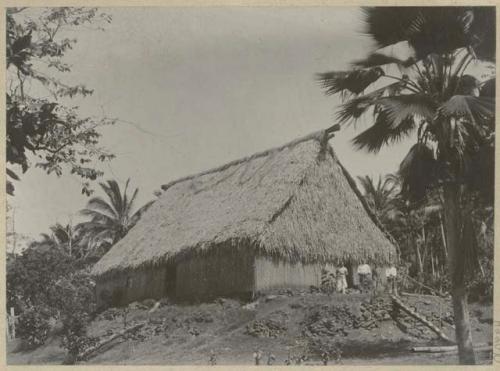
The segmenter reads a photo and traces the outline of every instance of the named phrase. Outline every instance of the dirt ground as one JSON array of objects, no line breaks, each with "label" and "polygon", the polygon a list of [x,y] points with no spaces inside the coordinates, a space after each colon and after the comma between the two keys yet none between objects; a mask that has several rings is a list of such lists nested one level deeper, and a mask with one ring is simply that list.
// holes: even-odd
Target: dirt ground
[{"label": "dirt ground", "polygon": [[[115,340],[82,364],[138,364],[142,365],[175,364],[208,365],[211,354],[215,356],[217,364],[254,364],[254,351],[262,351],[261,364],[265,365],[271,353],[275,358],[273,365],[283,365],[286,359],[306,357],[302,364],[321,364],[321,349],[341,349],[339,362],[334,360],[339,353],[331,354],[329,363],[356,364],[457,364],[457,355],[448,353],[433,354],[412,352],[411,347],[444,344],[434,333],[413,323],[410,319],[394,321],[394,313],[383,309],[391,307],[389,298],[372,298],[365,294],[351,294],[347,295],[297,292],[287,292],[264,296],[252,303],[245,303],[230,299],[219,299],[214,302],[188,305],[163,303],[151,313],[152,301],[131,304],[125,316],[124,308],[110,309],[98,316],[91,324],[89,331],[90,335],[103,337],[137,323],[147,323],[140,330],[124,339]],[[45,345],[31,352],[18,351],[18,342],[8,342],[7,358],[9,364],[61,364],[65,357],[65,351],[59,346],[60,338],[54,334]],[[444,330],[452,340],[454,331],[450,323],[451,309],[449,300],[427,296],[415,297],[403,297],[406,304],[414,308]],[[492,342],[493,333],[492,322],[492,306],[473,303],[470,307],[474,344],[488,344]],[[488,351],[477,352],[479,364],[491,364],[492,354]]]}]

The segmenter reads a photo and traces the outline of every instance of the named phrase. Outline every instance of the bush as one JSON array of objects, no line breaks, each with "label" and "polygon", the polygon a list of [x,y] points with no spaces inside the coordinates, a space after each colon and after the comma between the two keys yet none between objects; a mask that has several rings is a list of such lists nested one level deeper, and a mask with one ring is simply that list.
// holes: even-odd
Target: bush
[{"label": "bush", "polygon": [[68,351],[68,357],[65,363],[71,364],[75,362],[78,355],[82,353],[86,349],[96,343],[96,339],[87,336],[87,332],[86,328],[88,320],[87,314],[83,312],[77,312],[65,317],[63,321],[63,328],[62,347]]},{"label": "bush", "polygon": [[50,313],[46,308],[40,307],[32,307],[22,313],[19,318],[17,328],[17,333],[23,342],[24,347],[32,349],[44,344],[48,337],[50,328],[49,320],[50,318]]},{"label": "bush", "polygon": [[91,315],[96,311],[96,305],[94,291],[95,284],[88,270],[81,270],[67,276],[61,277],[53,283],[47,292],[47,305],[60,311],[62,316],[71,315],[78,312],[82,312]]},{"label": "bush", "polygon": [[494,268],[493,259],[489,260],[484,259],[482,262],[483,271],[475,274],[472,279],[468,284],[469,297],[469,301],[474,302],[478,302],[493,303],[493,295],[494,289],[493,285],[494,281]]},{"label": "bush", "polygon": [[[46,306],[53,307],[47,301],[48,291],[57,279],[68,274],[74,270],[74,261],[71,257],[56,249],[45,246],[39,247],[30,247],[14,260],[7,267],[7,307],[14,306],[18,311],[22,310],[21,306],[29,307]],[[23,305],[18,304],[22,301]]]}]

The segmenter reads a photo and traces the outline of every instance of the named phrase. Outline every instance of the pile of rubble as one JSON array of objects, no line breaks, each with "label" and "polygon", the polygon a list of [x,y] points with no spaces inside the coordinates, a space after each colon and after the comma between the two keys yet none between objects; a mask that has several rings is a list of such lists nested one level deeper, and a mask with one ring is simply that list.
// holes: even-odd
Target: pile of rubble
[{"label": "pile of rubble", "polygon": [[[400,329],[404,332],[411,336],[422,339],[435,339],[436,335],[430,328],[421,322],[398,308],[394,307],[391,315]],[[419,313],[427,320],[438,328],[441,329],[453,329],[454,323],[453,316],[450,311],[443,310],[443,312],[439,313],[431,310],[435,308],[429,308],[429,310],[424,311],[406,302],[405,304],[411,309]]]},{"label": "pile of rubble", "polygon": [[303,328],[302,332],[304,336],[308,337],[323,336],[347,336],[347,330],[350,328],[354,328],[357,319],[355,315],[351,313],[350,309],[346,306],[338,306],[324,305],[319,308],[309,308],[308,313],[302,323]]},{"label": "pile of rubble", "polygon": [[[362,329],[371,330],[380,327],[381,323],[385,321],[394,321],[401,330],[413,337],[433,339],[437,335],[421,322],[402,311],[395,308],[389,297],[374,298],[369,302],[362,302],[359,307],[359,313],[353,313],[353,310],[347,306],[329,305],[325,305],[319,308],[310,306],[304,320],[301,324],[303,328],[302,332],[304,336],[311,338],[318,336],[347,336],[351,329]],[[449,326],[454,322],[451,313],[436,313],[430,307],[424,317],[438,327]]]},{"label": "pile of rubble", "polygon": [[281,311],[277,311],[272,313],[266,318],[254,321],[247,325],[246,328],[245,333],[252,336],[259,337],[267,337],[274,338],[278,337],[287,331],[286,321],[288,320],[288,316],[285,312]]},{"label": "pile of rubble", "polygon": [[391,315],[393,308],[391,301],[387,298],[382,297],[378,298],[374,298],[371,302],[367,303],[365,302],[360,305],[360,309],[361,315],[356,318],[355,328],[361,328],[370,329],[377,328],[379,322],[392,320],[392,315]]}]

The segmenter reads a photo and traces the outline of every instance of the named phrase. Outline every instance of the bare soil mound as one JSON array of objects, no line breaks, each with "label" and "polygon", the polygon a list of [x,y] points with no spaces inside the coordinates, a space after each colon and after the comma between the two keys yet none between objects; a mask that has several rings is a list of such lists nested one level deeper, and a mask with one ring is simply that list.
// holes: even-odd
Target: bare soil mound
[{"label": "bare soil mound", "polygon": [[[288,291],[265,295],[250,304],[231,299],[219,299],[209,303],[194,304],[170,303],[164,300],[157,304],[153,301],[131,304],[126,308],[111,308],[100,314],[90,325],[89,332],[92,336],[105,337],[138,323],[146,323],[140,330],[112,342],[83,363],[94,364],[209,364],[215,360],[215,364],[254,364],[254,353],[260,351],[262,355],[261,365],[269,361],[277,365],[301,363],[319,364],[327,357],[330,363],[340,362],[346,364],[425,364],[457,363],[457,356],[453,354],[421,355],[411,353],[411,347],[418,345],[438,345],[442,343],[432,331],[417,321],[394,308],[389,297],[372,297],[366,294],[330,294]],[[423,296],[402,296],[403,301],[444,331],[453,340],[454,333],[450,301],[439,297]],[[8,364],[60,364],[64,358],[64,350],[59,348],[56,334],[46,345],[31,352],[15,352],[15,343],[9,343]],[[472,304],[471,309],[473,338],[476,343],[487,343],[492,341],[492,305]],[[491,354],[482,352],[479,356],[481,363],[491,363]]]}]

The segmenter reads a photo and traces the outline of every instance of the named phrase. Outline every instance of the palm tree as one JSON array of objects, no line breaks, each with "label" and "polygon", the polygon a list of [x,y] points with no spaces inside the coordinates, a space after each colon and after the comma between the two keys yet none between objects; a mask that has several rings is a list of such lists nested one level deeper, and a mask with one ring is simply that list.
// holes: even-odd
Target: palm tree
[{"label": "palm tree", "polygon": [[76,229],[70,224],[63,225],[59,223],[57,223],[49,227],[51,233],[41,233],[41,240],[34,241],[29,245],[34,248],[41,247],[45,247],[53,249],[57,249],[71,257],[75,255],[79,244],[79,238],[77,234]]},{"label": "palm tree", "polygon": [[[467,213],[460,213],[463,200],[472,195],[492,195],[493,184],[495,83],[493,62],[495,53],[495,7],[364,7],[366,33],[376,41],[376,49],[364,59],[354,62],[352,70],[323,73],[319,77],[327,94],[340,94],[345,101],[337,114],[341,125],[355,121],[366,114],[372,114],[373,125],[355,137],[352,143],[359,149],[377,152],[381,147],[407,137],[416,139],[400,166],[399,173],[402,178],[402,194],[409,200],[421,200],[430,189],[438,188],[442,191],[444,220],[456,333],[460,364],[475,364],[468,311],[466,285],[467,261],[466,255],[468,238],[462,238],[461,234],[470,217]],[[481,67],[485,72],[490,68],[492,78],[480,81],[470,66]]]},{"label": "palm tree", "polygon": [[392,201],[395,195],[396,185],[394,182],[393,177],[389,176],[382,177],[380,174],[378,180],[375,184],[375,180],[371,177],[366,175],[362,177],[360,175],[358,179],[362,187],[364,197],[370,207],[376,215],[379,220],[384,224],[386,224],[392,210]]},{"label": "palm tree", "polygon": [[400,191],[401,187],[401,178],[396,174],[387,174],[385,177],[379,176],[377,183],[373,178],[369,176],[358,177],[362,187],[364,196],[368,204],[385,227],[395,238],[402,249],[401,254],[407,257],[414,253],[419,275],[422,276],[424,272],[424,255],[418,242],[425,241],[425,227],[429,220],[429,210],[434,209],[435,205],[431,203],[427,202],[418,205],[409,203],[405,198],[401,197]]},{"label": "palm tree", "polygon": [[135,189],[130,198],[127,192],[130,178],[126,182],[123,194],[116,180],[109,180],[105,183],[100,183],[101,188],[105,193],[108,199],[108,201],[100,197],[94,197],[87,203],[87,207],[81,211],[81,215],[90,216],[90,220],[79,224],[77,228],[86,244],[98,248],[104,244],[109,247],[125,236],[128,232],[136,223],[153,202],[152,200],[133,212],[135,201],[138,194],[138,188]]}]

